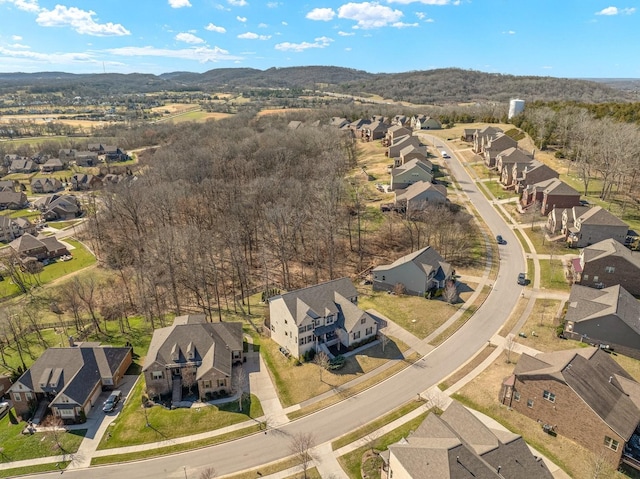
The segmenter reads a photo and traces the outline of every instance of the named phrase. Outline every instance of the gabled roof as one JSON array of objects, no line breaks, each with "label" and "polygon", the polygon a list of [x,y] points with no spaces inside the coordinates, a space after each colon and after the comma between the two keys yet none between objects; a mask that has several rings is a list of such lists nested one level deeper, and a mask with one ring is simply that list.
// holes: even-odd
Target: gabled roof
[{"label": "gabled roof", "polygon": [[24,193],[7,190],[2,190],[0,193],[0,204],[10,204],[12,203],[17,204],[21,204],[26,202],[26,196]]},{"label": "gabled roof", "polygon": [[497,155],[497,159],[502,159],[503,164],[524,163],[529,163],[533,162],[533,158],[532,158],[524,151],[517,147],[511,147],[504,150]]},{"label": "gabled roof", "polygon": [[579,220],[582,224],[592,225],[613,226],[628,226],[626,223],[608,211],[599,206],[593,206],[580,215]]},{"label": "gabled roof", "polygon": [[545,194],[550,195],[575,196],[580,196],[580,194],[573,188],[557,178],[552,178],[547,180],[542,181],[535,184],[532,187],[539,191],[541,191]]},{"label": "gabled roof", "polygon": [[29,252],[39,248],[45,247],[42,241],[36,238],[32,235],[27,233],[12,241],[9,245],[13,250],[20,254]]},{"label": "gabled roof", "polygon": [[52,402],[56,403],[60,395],[65,395],[78,404],[84,404],[102,377],[112,377],[130,352],[131,347],[123,347],[97,346],[93,343],[81,343],[77,346],[62,348],[48,348],[36,361],[16,382],[12,388],[19,384],[34,392],[49,392],[57,395]]},{"label": "gabled roof", "polygon": [[606,239],[587,247],[582,250],[582,256],[585,263],[592,261],[599,260],[609,256],[616,256],[624,259],[635,266],[635,267],[640,269],[640,253],[633,252],[617,241],[613,239]]},{"label": "gabled roof", "polygon": [[421,270],[428,276],[433,270],[437,270],[436,278],[442,280],[449,276],[453,270],[450,264],[445,261],[433,247],[428,246],[400,258],[388,265],[381,265],[371,270],[378,272],[387,271],[396,268],[405,264],[411,262]]},{"label": "gabled roof", "polygon": [[426,158],[428,157],[427,148],[423,146],[416,144],[410,144],[400,150],[400,156],[404,156],[411,153],[417,153],[423,156],[424,159],[427,163],[431,164]]},{"label": "gabled roof", "polygon": [[521,437],[509,432],[487,427],[466,408],[454,401],[440,417],[431,413],[411,435],[398,443],[389,446],[389,450],[407,472],[412,479],[446,478],[451,479],[496,479],[506,477],[512,479],[551,479],[552,476],[543,462],[534,457]]},{"label": "gabled roof", "polygon": [[162,365],[192,362],[200,362],[195,379],[199,379],[214,369],[227,376],[231,375],[233,361],[231,351],[236,350],[242,350],[242,324],[237,322],[207,323],[204,315],[188,315],[175,318],[172,326],[155,329],[142,371],[148,371],[156,362]]},{"label": "gabled roof", "polygon": [[432,173],[432,166],[430,163],[428,164],[420,159],[414,158],[399,166],[392,169],[392,174],[393,176],[415,169],[422,170],[426,172],[431,175]]},{"label": "gabled roof", "polygon": [[396,192],[396,200],[405,200],[410,201],[425,192],[430,190],[439,193],[442,197],[445,201],[447,197],[447,192],[446,188],[442,185],[436,185],[430,182],[423,181],[419,181],[400,191],[401,192]]},{"label": "gabled roof", "polygon": [[597,289],[575,284],[571,288],[568,307],[565,320],[575,322],[586,321],[599,318],[608,315],[615,315],[640,336],[640,303],[627,291],[618,284],[607,288]]},{"label": "gabled roof", "polygon": [[523,352],[513,373],[519,378],[538,379],[548,377],[554,378],[570,387],[579,398],[606,424],[625,440],[629,439],[640,421],[640,408],[622,389],[617,376],[633,381],[632,377],[615,361],[606,353],[594,347],[537,354],[535,358]]},{"label": "gabled roof", "polygon": [[303,321],[305,317],[316,318],[338,313],[341,307],[346,309],[342,302],[342,298],[350,299],[358,296],[358,293],[350,279],[345,277],[282,294],[271,299],[282,298],[287,308],[292,316],[298,324]]}]

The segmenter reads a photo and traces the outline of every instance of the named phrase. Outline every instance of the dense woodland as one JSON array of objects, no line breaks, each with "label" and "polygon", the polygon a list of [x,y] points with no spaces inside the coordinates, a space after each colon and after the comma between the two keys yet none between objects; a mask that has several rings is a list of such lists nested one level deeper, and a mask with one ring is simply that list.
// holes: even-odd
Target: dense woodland
[{"label": "dense woodland", "polygon": [[367,179],[362,173],[350,174],[357,161],[356,142],[333,128],[287,129],[288,118],[239,115],[227,120],[183,127],[176,140],[141,157],[143,173],[134,181],[124,183],[98,200],[88,229],[93,235],[92,244],[102,262],[118,273],[123,308],[145,315],[154,325],[169,311],[178,314],[195,310],[216,318],[221,308],[234,310],[245,302],[233,300],[271,288],[292,289],[344,276],[355,277],[370,266],[395,260],[400,255],[430,244],[456,265],[470,260],[475,226],[469,213],[443,207],[409,218],[394,214],[382,215],[378,209],[366,207],[370,190],[366,187]]}]

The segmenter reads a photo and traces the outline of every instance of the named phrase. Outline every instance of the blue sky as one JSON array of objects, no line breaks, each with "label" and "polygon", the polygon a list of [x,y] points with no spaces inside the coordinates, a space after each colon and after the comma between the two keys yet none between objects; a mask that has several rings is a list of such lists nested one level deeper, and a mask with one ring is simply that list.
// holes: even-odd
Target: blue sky
[{"label": "blue sky", "polygon": [[159,74],[174,71],[201,72],[216,68],[243,67],[259,68],[317,65],[331,65],[354,68],[374,73],[456,67],[495,73],[581,78],[640,78],[640,18],[634,0],[614,0],[628,3],[611,3],[592,0],[381,0],[375,1],[221,0],[0,0],[0,72],[64,71],[77,73],[134,72]]}]

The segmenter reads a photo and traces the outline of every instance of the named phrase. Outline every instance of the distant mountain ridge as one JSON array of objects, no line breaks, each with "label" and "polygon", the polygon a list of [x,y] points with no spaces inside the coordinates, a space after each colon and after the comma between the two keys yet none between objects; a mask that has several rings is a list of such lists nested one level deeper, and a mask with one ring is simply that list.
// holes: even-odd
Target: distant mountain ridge
[{"label": "distant mountain ridge", "polygon": [[418,104],[485,101],[505,101],[516,96],[528,101],[539,100],[569,100],[589,102],[622,101],[637,101],[639,88],[632,82],[640,80],[570,79],[547,77],[508,75],[452,68],[396,73],[372,73],[348,68],[328,66],[303,66],[262,70],[250,68],[219,68],[200,73],[177,71],[158,75],[137,73],[127,74],[106,73],[100,74],[76,74],[61,72],[15,73],[0,73],[0,93],[6,93],[19,89],[27,89],[35,93],[60,92],[64,94],[83,96],[136,93],[148,93],[156,91],[202,91],[211,92],[236,91],[254,88],[282,88],[322,90],[362,96],[376,95],[396,101],[406,101]]}]

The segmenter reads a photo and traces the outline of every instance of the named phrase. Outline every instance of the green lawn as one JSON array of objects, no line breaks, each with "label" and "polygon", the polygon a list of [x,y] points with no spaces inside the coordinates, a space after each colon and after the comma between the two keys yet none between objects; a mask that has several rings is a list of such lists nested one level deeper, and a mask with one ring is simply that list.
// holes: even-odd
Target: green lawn
[{"label": "green lawn", "polygon": [[0,477],[5,478],[15,477],[25,475],[30,475],[39,473],[44,472],[48,472],[58,470],[63,471],[68,465],[71,461],[66,461],[58,463],[53,463],[30,466],[0,470]]},{"label": "green lawn", "polygon": [[141,399],[145,384],[141,377],[131,392],[118,418],[110,427],[107,433],[102,439],[98,448],[105,449],[149,443],[196,434],[217,429],[249,420],[263,415],[262,407],[256,396],[252,395],[249,409],[238,413],[238,401],[219,406],[209,406],[197,409],[178,409],[170,410],[160,406],[151,407],[146,409],[146,413],[150,426],[146,427],[145,411],[141,406]]},{"label": "green lawn", "polygon": [[571,286],[565,277],[563,264],[561,260],[557,260],[540,260],[540,268],[541,288],[549,289],[562,290],[566,291],[570,290]]},{"label": "green lawn", "polygon": [[86,429],[70,431],[62,433],[60,443],[63,449],[62,451],[57,447],[56,442],[51,436],[45,433],[38,433],[30,435],[23,435],[22,431],[26,424],[23,422],[16,424],[12,424],[11,417],[13,414],[13,410],[0,421],[0,444],[3,448],[2,457],[3,462],[21,460],[58,455],[64,452],[71,453],[76,452],[86,433]]},{"label": "green lawn", "polygon": [[96,263],[96,258],[85,248],[83,244],[76,240],[68,239],[63,240],[75,248],[70,250],[73,259],[69,261],[63,261],[59,259],[52,263],[44,267],[43,271],[40,275],[40,280],[43,285],[66,275],[81,270]]},{"label": "green lawn", "polygon": [[524,230],[531,241],[535,249],[538,254],[553,254],[554,256],[558,256],[568,254],[579,254],[579,250],[569,248],[564,241],[560,240],[555,242],[550,242],[543,233],[544,229],[540,227],[536,226],[533,232],[530,227]]},{"label": "green lawn", "polygon": [[71,220],[69,221],[61,221],[47,222],[47,226],[55,229],[60,230],[73,226],[81,222],[83,220]]},{"label": "green lawn", "polygon": [[24,217],[32,221],[40,218],[41,214],[40,210],[22,209],[20,210],[5,210],[0,214],[7,215],[11,218],[15,218]]},{"label": "green lawn", "polygon": [[370,292],[358,297],[358,306],[364,310],[373,308],[416,336],[421,339],[425,338],[442,324],[459,309],[459,305],[451,305],[440,299],[434,299],[428,300],[423,297],[390,295],[385,292]]},{"label": "green lawn", "polygon": [[512,190],[504,190],[502,184],[497,181],[497,179],[493,179],[487,182],[481,182],[493,195],[496,199],[500,199],[513,198],[520,196]]},{"label": "green lawn", "polygon": [[[397,442],[406,437],[419,426],[426,417],[428,413],[424,413],[392,431],[380,437],[376,442],[376,450],[386,450],[388,446]],[[351,479],[361,479],[360,469],[362,464],[362,457],[370,447],[364,446],[353,451],[338,458],[339,463]]]}]

